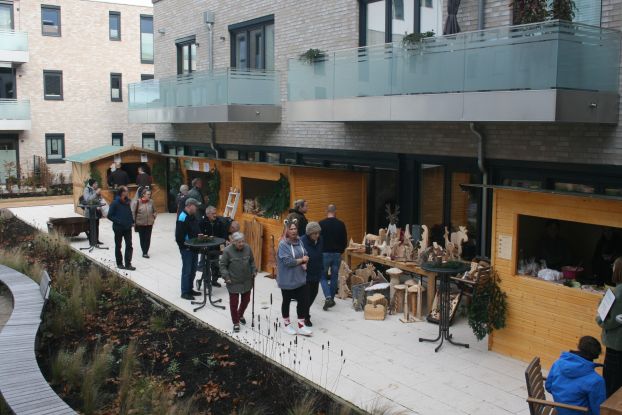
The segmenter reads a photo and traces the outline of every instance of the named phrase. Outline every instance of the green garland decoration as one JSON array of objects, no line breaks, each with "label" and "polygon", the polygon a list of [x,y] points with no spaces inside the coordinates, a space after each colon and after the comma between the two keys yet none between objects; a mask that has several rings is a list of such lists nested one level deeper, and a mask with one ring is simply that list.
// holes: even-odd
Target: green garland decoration
[{"label": "green garland decoration", "polygon": [[507,295],[501,289],[499,285],[499,277],[495,270],[490,269],[492,274],[488,281],[477,286],[474,291],[472,301],[468,311],[468,323],[472,330],[478,340],[482,340],[487,335],[491,334],[493,330],[498,330],[506,327],[507,307]]},{"label": "green garland decoration", "polygon": [[264,213],[264,217],[271,218],[275,218],[280,217],[281,214],[288,209],[290,202],[290,187],[288,179],[281,173],[279,180],[275,182],[275,185],[271,194],[264,196],[259,199],[259,203]]},{"label": "green garland decoration", "polygon": [[[98,184],[101,187],[103,187],[102,178],[100,172],[96,168],[92,167],[91,166],[90,173],[90,179],[94,179]],[[85,187],[88,183],[89,178],[84,182]]]},{"label": "green garland decoration", "polygon": [[220,187],[220,175],[218,170],[214,168],[213,172],[210,172],[209,178],[206,183],[207,187],[207,193],[209,200],[210,205],[214,206],[218,206]]},{"label": "green garland decoration", "polygon": [[166,184],[166,162],[161,161],[154,164],[152,168],[152,176],[155,183],[159,186],[163,188]]}]

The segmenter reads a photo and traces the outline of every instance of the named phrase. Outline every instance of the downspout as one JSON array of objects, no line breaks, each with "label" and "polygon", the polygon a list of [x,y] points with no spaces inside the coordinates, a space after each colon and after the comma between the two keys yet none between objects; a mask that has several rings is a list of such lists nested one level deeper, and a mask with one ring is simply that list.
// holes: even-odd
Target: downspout
[{"label": "downspout", "polygon": [[[480,131],[476,129],[475,123],[470,122],[469,127],[471,131],[478,139],[478,149],[477,162],[478,168],[482,176],[482,185],[488,185],[488,175],[485,163],[485,138]],[[481,256],[486,256],[487,237],[488,205],[487,189],[483,188],[482,191],[481,207],[482,213],[480,253]]]},{"label": "downspout", "polygon": [[478,0],[478,30],[484,30],[485,26],[485,0]]},{"label": "downspout", "polygon": [[216,127],[215,123],[208,123],[208,125],[210,129],[210,146],[213,151],[215,154],[215,158],[219,160],[219,152],[215,145],[216,137]]},{"label": "downspout", "polygon": [[[214,67],[214,46],[213,37],[214,39],[213,30],[213,23],[207,23],[208,32],[208,36],[209,58],[209,71],[213,73]],[[214,153],[216,159],[219,159],[219,153],[215,145],[216,139],[216,127],[215,123],[208,123],[210,130],[210,146]]]}]

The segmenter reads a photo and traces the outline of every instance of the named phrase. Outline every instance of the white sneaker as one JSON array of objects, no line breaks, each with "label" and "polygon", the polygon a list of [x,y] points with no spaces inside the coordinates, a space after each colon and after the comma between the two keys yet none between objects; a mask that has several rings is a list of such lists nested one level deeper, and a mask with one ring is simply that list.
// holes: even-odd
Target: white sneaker
[{"label": "white sneaker", "polygon": [[301,326],[303,327],[299,327],[298,332],[298,334],[305,336],[312,336],[313,333],[311,329],[305,325]]},{"label": "white sneaker", "polygon": [[284,330],[286,334],[292,335],[296,335],[297,333],[294,327],[293,328],[293,324],[290,323],[290,324],[284,326]]}]

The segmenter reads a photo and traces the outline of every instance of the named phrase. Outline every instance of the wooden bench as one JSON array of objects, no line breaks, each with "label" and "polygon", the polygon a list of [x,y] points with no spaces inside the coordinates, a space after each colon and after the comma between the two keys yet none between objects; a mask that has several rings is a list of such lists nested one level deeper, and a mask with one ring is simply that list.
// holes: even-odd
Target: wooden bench
[{"label": "wooden bench", "polygon": [[35,354],[35,342],[41,319],[43,308],[49,295],[50,285],[50,279],[46,272],[43,273],[39,287],[31,278],[0,264],[0,282],[7,286],[13,298],[13,308],[11,316],[0,332],[0,392],[6,403],[16,415],[45,414],[76,414],[52,389],[43,376],[38,365]]}]

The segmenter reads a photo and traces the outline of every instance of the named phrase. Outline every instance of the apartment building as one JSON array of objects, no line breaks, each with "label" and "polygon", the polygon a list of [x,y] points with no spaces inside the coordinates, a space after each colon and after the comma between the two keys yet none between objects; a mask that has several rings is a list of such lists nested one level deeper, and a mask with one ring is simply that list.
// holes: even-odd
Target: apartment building
[{"label": "apartment building", "polygon": [[[130,86],[130,121],[142,125],[155,122],[158,150],[169,153],[312,166],[368,172],[368,230],[384,224],[384,203],[400,203],[402,222],[447,225],[468,223],[475,250],[485,252],[491,244],[485,239],[490,207],[478,188],[465,192],[461,184],[478,183],[614,195],[622,195],[622,128],[619,124],[621,0],[576,1],[575,23],[548,22],[512,27],[513,12],[507,0],[463,0],[456,16],[462,32],[454,36],[438,36],[404,48],[404,34],[431,31],[441,35],[447,15],[447,2],[438,0],[239,1],[234,8],[226,1],[155,0],[154,7],[155,80]],[[299,57],[312,48],[323,52],[304,61]]]},{"label": "apartment building", "polygon": [[127,84],[153,78],[153,27],[152,6],[150,0],[93,1],[89,0],[11,1],[1,0],[0,8],[0,182],[4,183],[6,162],[14,162],[23,169],[32,169],[35,155],[44,157],[54,172],[71,173],[71,166],[62,159],[66,155],[105,145],[138,145],[153,146],[155,131],[147,125],[129,124],[127,120]]}]

